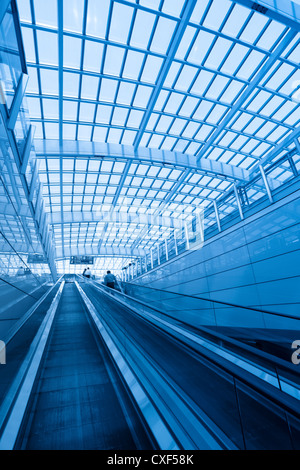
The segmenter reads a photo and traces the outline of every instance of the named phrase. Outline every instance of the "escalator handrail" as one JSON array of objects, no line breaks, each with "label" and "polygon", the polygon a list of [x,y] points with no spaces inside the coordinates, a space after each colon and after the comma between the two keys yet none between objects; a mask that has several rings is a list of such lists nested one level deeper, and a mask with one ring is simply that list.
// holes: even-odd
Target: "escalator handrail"
[{"label": "escalator handrail", "polygon": [[[274,367],[278,366],[282,369],[286,370],[290,373],[295,374],[295,370],[292,364],[290,364],[280,358],[274,356],[264,351],[258,350],[246,344],[240,342],[234,339],[223,334],[209,329],[203,326],[196,326],[197,330],[201,333],[203,333],[207,336],[208,335],[212,338],[219,340],[230,345],[238,348],[242,351],[246,351],[254,356],[267,362]],[[147,308],[155,311],[162,315],[166,316],[170,319],[180,321],[183,325],[192,326],[182,320],[175,319],[163,311],[144,302],[119,291],[114,290],[113,292],[130,300],[140,304]],[[97,281],[93,280],[92,282],[98,285],[106,291],[106,293],[112,293],[110,288],[101,283]],[[127,305],[129,309],[130,309],[130,305]]]},{"label": "escalator handrail", "polygon": [[5,344],[7,345],[13,338],[23,326],[31,317],[36,310],[41,304],[55,288],[58,284],[60,284],[64,276],[62,275],[46,292],[41,298],[37,300],[33,306],[18,320],[8,332],[6,337],[3,339]]},{"label": "escalator handrail", "polygon": [[[299,400],[275,387],[268,382],[262,380],[248,371],[230,362],[226,359],[220,356],[215,355],[212,351],[206,350],[204,356],[208,361],[222,370],[226,373],[253,389],[267,398],[272,400],[286,411],[290,413],[298,415],[299,413]],[[98,285],[99,283],[92,281],[92,285],[98,289],[104,291],[104,294],[107,295],[118,303],[123,304],[127,308],[138,314],[138,312],[134,308],[119,300],[112,294],[115,293],[129,297],[129,296],[118,291],[114,291],[102,284]],[[188,346],[198,352],[191,344],[185,343]],[[181,342],[184,344],[183,341],[177,338]],[[137,299],[129,298],[135,301]],[[147,304],[143,304],[151,308]],[[242,345],[241,349],[245,347]],[[273,361],[274,363],[274,359],[271,355]],[[264,357],[265,353],[262,354]]]}]

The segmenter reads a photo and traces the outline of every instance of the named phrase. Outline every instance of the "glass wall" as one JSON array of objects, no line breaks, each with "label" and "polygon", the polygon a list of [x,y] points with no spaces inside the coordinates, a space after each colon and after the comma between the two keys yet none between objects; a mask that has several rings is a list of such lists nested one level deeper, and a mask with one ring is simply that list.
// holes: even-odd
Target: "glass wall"
[{"label": "glass wall", "polygon": [[[20,81],[24,72],[24,58],[17,27],[15,6],[12,2],[5,14],[0,29],[0,65],[1,83],[0,124],[0,339],[4,337],[13,325],[47,290],[53,279],[43,237],[45,233],[45,220],[41,215],[41,209],[37,196],[38,180],[32,177],[35,163],[32,157],[26,172],[22,172],[22,165],[30,124],[25,100],[23,99],[19,110],[14,110],[17,115],[13,129],[8,129],[6,125],[7,120],[12,114],[14,98]],[[35,209],[40,212],[38,217]]]}]

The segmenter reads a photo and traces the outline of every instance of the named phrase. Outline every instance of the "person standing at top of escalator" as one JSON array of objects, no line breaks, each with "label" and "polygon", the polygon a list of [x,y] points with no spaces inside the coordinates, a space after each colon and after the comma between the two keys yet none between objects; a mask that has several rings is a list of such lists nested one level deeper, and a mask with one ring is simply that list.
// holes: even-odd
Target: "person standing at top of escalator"
[{"label": "person standing at top of escalator", "polygon": [[113,289],[115,288],[116,278],[111,272],[112,271],[107,271],[107,273],[105,277],[104,278],[104,284],[108,287],[109,287]]},{"label": "person standing at top of escalator", "polygon": [[87,268],[85,268],[82,275],[87,278],[90,278],[91,276],[91,272],[88,266]]}]

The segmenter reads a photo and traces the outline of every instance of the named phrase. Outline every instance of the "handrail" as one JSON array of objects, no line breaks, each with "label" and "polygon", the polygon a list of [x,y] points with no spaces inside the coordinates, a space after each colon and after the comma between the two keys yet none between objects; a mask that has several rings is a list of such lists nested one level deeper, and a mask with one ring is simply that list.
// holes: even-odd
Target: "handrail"
[{"label": "handrail", "polygon": [[[249,385],[250,384],[263,395],[271,397],[274,401],[286,410],[294,412],[299,409],[298,399],[281,389],[281,386],[277,387],[265,380],[260,378],[249,371],[240,367],[236,364],[229,361],[224,357],[217,355],[210,350],[206,350],[204,357],[206,356],[208,360],[229,372],[234,377]],[[271,362],[275,368],[275,373],[280,384],[284,383],[284,380],[279,380],[276,365],[279,365],[284,368],[289,372],[295,372],[291,365],[283,361],[276,357],[276,362],[274,361],[274,357],[262,351],[254,350],[248,346],[226,337],[226,340],[230,343],[237,345],[242,349],[244,349],[263,359],[268,362]],[[125,305],[128,309],[132,309],[132,311],[138,313],[136,309],[123,301],[115,297],[114,294],[127,297],[138,303],[142,304],[142,302],[118,291],[111,289],[100,283],[92,281],[92,285],[98,289],[104,291],[104,293],[115,300],[115,301]],[[165,313],[146,304],[145,305],[150,309],[155,310],[161,313]],[[193,349],[195,349],[189,340],[184,342]],[[213,332],[209,332],[213,335],[218,336],[222,336]],[[264,370],[268,370],[264,365]],[[178,340],[182,342],[184,340],[180,339]],[[201,327],[198,329],[201,331]],[[264,385],[262,387],[262,381]]]},{"label": "handrail", "polygon": [[46,292],[41,298],[37,300],[31,308],[18,320],[8,332],[6,337],[4,339],[5,344],[7,345],[22,327],[29,319],[33,314],[36,310],[48,296],[56,287],[61,281],[62,281],[63,277],[62,275]]},{"label": "handrail", "polygon": [[283,314],[278,312],[274,312],[267,310],[259,308],[240,305],[218,300],[211,299],[205,298],[201,296],[196,296],[179,293],[172,291],[159,289],[138,284],[130,282],[124,282],[123,280],[123,284],[128,284],[133,286],[157,291],[166,294],[170,293],[175,295],[189,298],[202,300],[205,301],[224,305],[239,308],[241,308],[258,312],[277,316],[287,318],[293,319],[300,320],[300,317],[288,314]]},{"label": "handrail", "polygon": [[[257,356],[274,364],[274,356],[264,351],[254,349],[250,346],[225,335],[214,330],[209,329],[202,325],[197,327],[197,331],[218,339],[224,343],[225,342],[233,346],[238,347]],[[169,318],[174,320],[174,317],[163,311],[158,308],[148,304],[139,299],[130,296],[130,295],[117,291],[113,290],[102,284],[96,281],[92,281],[95,283],[100,284],[99,287],[104,289],[106,293],[111,294],[116,293],[152,310]],[[295,372],[294,367],[280,358],[276,356],[276,364],[286,369],[290,372]],[[180,322],[184,325],[191,326],[182,319]],[[127,304],[128,309],[132,307]]]}]

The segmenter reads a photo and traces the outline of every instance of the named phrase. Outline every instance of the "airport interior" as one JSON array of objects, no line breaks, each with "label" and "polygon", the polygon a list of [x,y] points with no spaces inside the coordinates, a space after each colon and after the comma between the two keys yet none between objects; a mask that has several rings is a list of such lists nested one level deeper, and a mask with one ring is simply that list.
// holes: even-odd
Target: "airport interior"
[{"label": "airport interior", "polygon": [[30,0],[0,0],[0,450],[113,450],[117,451],[262,450],[300,450],[300,71],[300,0]]}]

